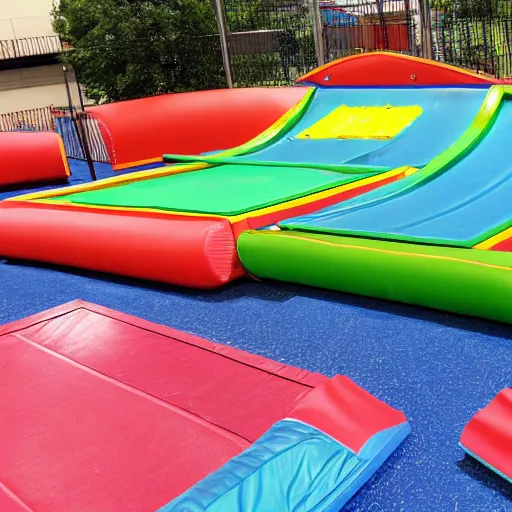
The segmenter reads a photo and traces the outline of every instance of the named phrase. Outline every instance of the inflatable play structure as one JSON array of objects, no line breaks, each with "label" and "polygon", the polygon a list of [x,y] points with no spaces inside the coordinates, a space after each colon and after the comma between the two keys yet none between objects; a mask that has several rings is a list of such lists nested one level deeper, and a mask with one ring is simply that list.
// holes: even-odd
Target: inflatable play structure
[{"label": "inflatable play structure", "polygon": [[476,413],[465,427],[461,435],[460,444],[467,453],[507,480],[512,484],[512,388],[506,388],[499,393],[486,407]]},{"label": "inflatable play structure", "polygon": [[58,134],[51,132],[0,132],[0,189],[22,185],[50,182],[66,181],[70,175],[69,169],[62,139]]},{"label": "inflatable play structure", "polygon": [[[124,175],[90,184],[15,197],[0,204],[0,256],[74,266],[190,287],[215,288],[247,273],[252,276],[311,285],[512,323],[512,161],[508,155],[509,125],[512,118],[512,87],[487,77],[442,64],[396,54],[376,53],[339,59],[300,78],[298,87],[286,89],[249,89],[232,96],[235,105],[244,104],[246,127],[239,107],[216,101],[220,91],[192,94],[205,102],[186,100],[192,96],[174,95],[178,106],[182,96],[189,123],[160,133],[158,142],[147,154],[138,148],[154,133],[150,124],[133,124],[114,113],[124,105],[105,106],[102,122],[111,135],[111,153],[122,156],[121,162],[142,163],[164,148],[166,167]],[[267,128],[250,141],[227,149],[232,132],[245,139],[263,126]],[[185,111],[176,106],[175,119],[186,119]],[[280,108],[266,109],[274,95]],[[269,128],[278,109],[284,112]]]},{"label": "inflatable play structure", "polygon": [[71,503],[74,511],[97,511],[226,512],[244,510],[252,512],[310,510],[337,512],[372,475],[411,431],[404,414],[374,397],[343,375],[330,378],[291,367],[83,301],[76,301],[0,327],[0,360],[4,362],[0,376],[0,461],[0,511],[56,512],[69,509]]},{"label": "inflatable play structure", "polygon": [[114,170],[121,170],[135,167],[161,163],[163,154],[169,152],[193,154],[238,146],[254,138],[278,120],[304,96],[307,90],[298,88],[250,88],[245,89],[228,89],[163,95],[135,100],[117,102],[87,108],[87,113],[97,120]]}]

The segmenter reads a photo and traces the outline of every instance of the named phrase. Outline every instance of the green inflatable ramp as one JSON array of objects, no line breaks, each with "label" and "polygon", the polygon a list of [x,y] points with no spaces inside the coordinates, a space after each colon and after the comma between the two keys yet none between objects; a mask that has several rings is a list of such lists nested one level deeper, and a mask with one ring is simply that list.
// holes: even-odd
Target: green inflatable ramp
[{"label": "green inflatable ramp", "polygon": [[238,238],[238,251],[242,262],[249,273],[259,278],[268,278],[422,306],[509,323],[512,323],[512,253],[408,244],[319,234],[279,231],[246,231]]}]

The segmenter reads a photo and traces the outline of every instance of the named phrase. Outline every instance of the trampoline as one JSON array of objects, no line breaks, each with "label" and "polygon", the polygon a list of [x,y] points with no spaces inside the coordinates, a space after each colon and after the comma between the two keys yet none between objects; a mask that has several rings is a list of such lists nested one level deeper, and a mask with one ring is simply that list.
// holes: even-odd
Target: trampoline
[{"label": "trampoline", "polygon": [[296,510],[298,505],[336,512],[363,485],[410,432],[404,415],[366,392],[345,376],[328,378],[250,354],[92,304],[76,301],[0,327],[0,409],[0,502],[6,510],[49,512],[69,509],[70,503],[76,512],[153,511],[161,507],[166,511],[233,511],[237,510],[268,511],[270,502],[283,512]]}]

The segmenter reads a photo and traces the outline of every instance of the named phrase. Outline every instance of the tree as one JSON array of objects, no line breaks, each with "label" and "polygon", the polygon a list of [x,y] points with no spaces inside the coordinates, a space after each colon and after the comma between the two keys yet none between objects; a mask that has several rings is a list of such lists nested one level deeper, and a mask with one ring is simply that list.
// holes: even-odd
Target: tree
[{"label": "tree", "polygon": [[225,87],[225,81],[214,13],[212,3],[206,0],[62,0],[53,10],[53,25],[56,32],[72,49],[62,59],[74,67],[89,97],[109,101],[129,99],[174,91],[183,91]]}]

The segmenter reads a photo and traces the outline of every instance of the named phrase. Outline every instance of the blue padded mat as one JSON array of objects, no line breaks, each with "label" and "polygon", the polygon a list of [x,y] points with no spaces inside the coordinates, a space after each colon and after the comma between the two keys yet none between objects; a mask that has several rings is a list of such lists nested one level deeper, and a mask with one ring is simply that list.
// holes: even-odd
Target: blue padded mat
[{"label": "blue padded mat", "polygon": [[512,508],[512,489],[509,484],[463,452],[457,444],[461,430],[478,409],[484,406],[503,388],[510,385],[512,362],[512,333],[510,327],[483,321],[370,299],[291,285],[242,281],[215,292],[185,290],[91,273],[15,263],[1,262],[0,267],[0,323],[12,321],[78,298],[97,303],[280,361],[332,376],[338,373],[345,374],[379,398],[404,411],[411,423],[412,433],[387,462],[344,509],[351,512],[510,512]]},{"label": "blue padded mat", "polygon": [[[90,173],[86,161],[71,159],[69,162],[72,174],[67,184],[62,184],[30,185],[20,186],[18,189],[0,190],[0,200],[25,194],[39,191],[50,190],[57,188],[83,184],[91,181]],[[161,166],[163,164],[155,164],[134,168],[124,171],[113,171],[111,165],[106,163],[94,163],[97,179],[102,179],[129,173],[138,170],[142,170],[154,168]]]},{"label": "blue padded mat", "polygon": [[279,224],[289,228],[321,231],[326,230],[349,234],[363,233],[375,237],[399,239],[437,242],[451,245],[473,246],[491,229],[504,229],[512,224],[512,161],[506,149],[510,143],[510,122],[512,118],[512,101],[505,101],[493,126],[482,142],[467,156],[450,169],[430,182],[378,204],[358,207],[358,203],[368,197],[385,195],[390,186],[381,189],[340,204],[329,207],[310,215],[288,220]]},{"label": "blue padded mat", "polygon": [[[352,89],[331,88],[318,90],[304,118],[282,139],[266,149],[241,157],[240,160],[308,162],[338,164],[347,162],[360,165],[377,165],[397,167],[403,165],[422,166],[453,143],[463,132],[476,114],[488,90],[480,89]],[[334,109],[343,104],[350,106],[401,106],[420,105],[424,112],[411,125],[390,141],[374,140],[312,140],[294,139],[295,136],[330,113]]]}]

